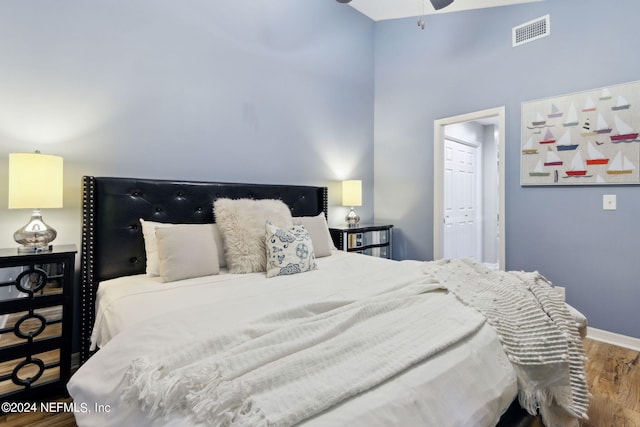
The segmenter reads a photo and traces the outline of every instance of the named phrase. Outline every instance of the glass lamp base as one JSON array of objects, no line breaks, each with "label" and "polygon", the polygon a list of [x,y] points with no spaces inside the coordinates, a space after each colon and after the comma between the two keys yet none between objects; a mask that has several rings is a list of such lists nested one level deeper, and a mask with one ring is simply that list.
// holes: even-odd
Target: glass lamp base
[{"label": "glass lamp base", "polygon": [[349,212],[345,218],[346,221],[349,228],[355,228],[359,225],[360,218],[356,213],[352,207]]},{"label": "glass lamp base", "polygon": [[18,253],[23,253],[46,252],[51,250],[50,242],[51,242],[56,238],[57,234],[56,230],[44,223],[39,209],[34,209],[29,223],[15,232],[13,237],[16,242],[21,245],[18,249]]}]

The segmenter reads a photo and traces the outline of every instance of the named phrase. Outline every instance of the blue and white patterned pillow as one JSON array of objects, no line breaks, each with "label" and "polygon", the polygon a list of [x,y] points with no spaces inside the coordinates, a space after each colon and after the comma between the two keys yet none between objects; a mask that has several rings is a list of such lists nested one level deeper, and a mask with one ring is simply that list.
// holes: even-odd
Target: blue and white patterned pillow
[{"label": "blue and white patterned pillow", "polygon": [[308,232],[303,225],[295,225],[287,229],[280,228],[267,221],[266,224],[266,252],[267,260],[266,273],[267,277],[272,277],[282,275],[289,275],[313,270],[317,269],[312,241]]}]

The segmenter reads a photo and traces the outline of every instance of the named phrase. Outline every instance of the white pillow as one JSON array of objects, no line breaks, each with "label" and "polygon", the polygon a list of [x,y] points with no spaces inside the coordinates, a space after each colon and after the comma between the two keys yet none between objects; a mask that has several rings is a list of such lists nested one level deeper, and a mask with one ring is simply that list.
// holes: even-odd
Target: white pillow
[{"label": "white pillow", "polygon": [[309,233],[313,242],[314,249],[316,258],[331,256],[331,250],[335,249],[324,213],[321,213],[316,216],[294,217],[294,224],[303,225]]},{"label": "white pillow", "polygon": [[219,198],[214,203],[214,214],[218,228],[222,235],[224,245],[226,261],[230,273],[238,273],[261,272],[266,270],[265,229],[265,224],[267,220],[280,227],[287,228],[293,225],[291,214],[287,205],[280,200],[268,199],[257,200],[249,199],[237,199]]},{"label": "white pillow", "polygon": [[159,267],[160,276],[164,282],[171,282],[188,278],[219,274],[218,254],[211,227],[205,229],[188,225],[177,225],[173,227],[156,227]]},{"label": "white pillow", "polygon": [[148,276],[159,276],[159,270],[158,251],[156,235],[156,227],[172,227],[180,225],[187,225],[193,227],[200,228],[203,232],[207,232],[207,229],[211,228],[213,233],[213,237],[218,249],[218,261],[221,268],[226,267],[226,261],[224,255],[222,239],[220,233],[215,224],[180,224],[162,223],[140,219],[145,246],[146,260],[146,272]]},{"label": "white pillow", "polygon": [[314,248],[312,240],[308,232],[303,225],[294,225],[286,229],[280,228],[267,221],[266,226],[266,236],[265,240],[266,244],[267,268],[266,277],[270,277],[300,273],[317,269],[317,265],[315,261]]}]

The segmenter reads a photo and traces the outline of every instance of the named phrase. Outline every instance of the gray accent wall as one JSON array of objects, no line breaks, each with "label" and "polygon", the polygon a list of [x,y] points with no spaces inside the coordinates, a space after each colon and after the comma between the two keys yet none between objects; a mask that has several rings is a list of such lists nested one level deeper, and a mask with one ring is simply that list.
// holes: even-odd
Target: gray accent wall
[{"label": "gray accent wall", "polygon": [[[375,27],[375,221],[395,223],[394,257],[428,260],[433,258],[433,121],[438,119],[501,106],[506,106],[506,265],[509,270],[538,270],[556,285],[566,287],[567,301],[587,315],[590,325],[600,329],[640,338],[640,224],[640,186],[520,187],[520,114],[522,102],[639,80],[640,57],[635,51],[640,42],[637,19],[640,14],[640,3],[620,0],[605,3],[594,0],[561,0],[427,16],[425,30],[418,29],[413,18],[378,22]],[[551,17],[551,36],[515,48],[511,47],[511,28],[547,14]],[[601,208],[604,194],[617,194],[617,211],[605,211]]]}]

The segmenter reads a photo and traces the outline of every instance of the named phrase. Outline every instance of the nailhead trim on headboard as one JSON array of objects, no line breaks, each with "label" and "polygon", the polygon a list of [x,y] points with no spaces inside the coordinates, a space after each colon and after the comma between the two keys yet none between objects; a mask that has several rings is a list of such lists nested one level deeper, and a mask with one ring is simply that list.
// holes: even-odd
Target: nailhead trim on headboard
[{"label": "nailhead trim on headboard", "polygon": [[80,364],[82,364],[88,359],[90,352],[89,352],[91,333],[94,321],[94,301],[95,303],[93,272],[94,267],[93,258],[94,249],[95,191],[94,177],[84,176],[83,181],[83,215],[82,238],[81,261],[81,274],[82,278],[81,295],[81,321]]}]

